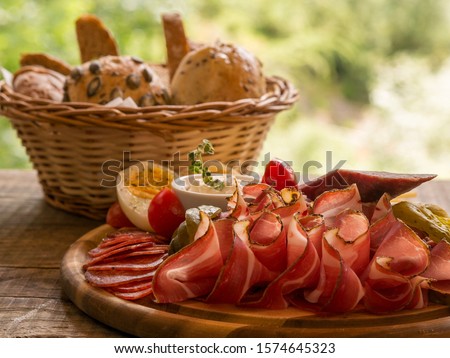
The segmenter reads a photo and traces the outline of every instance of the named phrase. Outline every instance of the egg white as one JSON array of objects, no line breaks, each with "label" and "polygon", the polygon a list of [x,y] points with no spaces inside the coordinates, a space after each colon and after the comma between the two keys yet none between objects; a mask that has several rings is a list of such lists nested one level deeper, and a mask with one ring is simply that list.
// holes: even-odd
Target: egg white
[{"label": "egg white", "polygon": [[131,222],[137,227],[143,230],[148,231],[153,231],[153,230],[149,223],[148,218],[148,210],[151,200],[152,199],[143,198],[132,194],[125,184],[127,182],[126,179],[129,174],[129,170],[137,170],[137,167],[131,167],[121,172],[120,172],[117,178],[117,183],[116,188],[118,201],[121,208],[124,213]]}]

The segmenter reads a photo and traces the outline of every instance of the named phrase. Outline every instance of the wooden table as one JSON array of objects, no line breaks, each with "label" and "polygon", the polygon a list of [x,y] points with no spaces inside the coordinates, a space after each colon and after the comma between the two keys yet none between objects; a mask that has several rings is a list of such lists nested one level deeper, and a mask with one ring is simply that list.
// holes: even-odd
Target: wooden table
[{"label": "wooden table", "polygon": [[[66,297],[61,288],[60,273],[60,262],[71,244],[84,234],[103,223],[67,213],[49,206],[45,202],[35,171],[1,170],[0,176],[0,337],[127,337],[127,335],[109,327],[89,317],[80,310]],[[425,184],[417,190],[417,200],[435,203],[450,211],[450,182],[436,180]]]},{"label": "wooden table", "polygon": [[63,293],[60,282],[60,263],[69,246],[81,236],[103,223],[67,213],[49,206],[44,200],[42,191],[34,171],[0,170],[0,337],[128,337],[123,333],[108,327],[89,317],[76,307]]}]

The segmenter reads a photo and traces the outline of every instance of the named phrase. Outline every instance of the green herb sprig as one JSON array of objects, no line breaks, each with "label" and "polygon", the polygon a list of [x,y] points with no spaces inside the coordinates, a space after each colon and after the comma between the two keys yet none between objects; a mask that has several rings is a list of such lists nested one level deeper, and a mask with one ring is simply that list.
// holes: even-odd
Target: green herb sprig
[{"label": "green herb sprig", "polygon": [[203,162],[203,155],[211,155],[215,153],[214,148],[211,142],[207,139],[203,139],[196,149],[188,153],[188,158],[190,162],[189,171],[190,174],[201,174],[204,183],[209,186],[219,191],[223,190],[224,186],[225,186],[224,182],[218,179],[214,179],[211,173],[208,169]]}]

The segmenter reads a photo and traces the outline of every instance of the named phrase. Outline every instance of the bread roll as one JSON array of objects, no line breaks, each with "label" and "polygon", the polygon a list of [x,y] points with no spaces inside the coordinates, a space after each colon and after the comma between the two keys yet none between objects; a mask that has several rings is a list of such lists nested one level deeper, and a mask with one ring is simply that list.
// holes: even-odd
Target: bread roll
[{"label": "bread roll", "polygon": [[14,74],[13,83],[13,88],[15,92],[34,98],[54,100],[60,102],[62,101],[64,92],[63,87],[64,89],[65,76],[52,70],[39,66],[23,66]]},{"label": "bread roll", "polygon": [[172,99],[175,104],[190,105],[207,102],[220,101],[233,101],[245,98],[258,98],[266,92],[266,84],[261,63],[256,57],[243,48],[235,45],[218,43],[213,46],[202,47],[187,54],[179,65],[171,83]]},{"label": "bread roll", "polygon": [[118,97],[124,98],[131,97],[138,106],[147,106],[170,103],[170,99],[167,87],[163,83],[157,73],[150,66],[139,59],[127,56],[105,56],[93,61],[87,62],[80,66],[74,68],[68,77],[66,88],[67,93],[66,100],[74,102],[88,102],[92,103],[105,104]]}]

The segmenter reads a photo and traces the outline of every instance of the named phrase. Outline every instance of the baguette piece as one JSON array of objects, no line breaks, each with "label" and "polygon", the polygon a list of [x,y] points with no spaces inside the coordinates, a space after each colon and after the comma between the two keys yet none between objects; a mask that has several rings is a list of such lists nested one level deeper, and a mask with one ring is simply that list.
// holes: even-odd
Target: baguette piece
[{"label": "baguette piece", "polygon": [[76,21],[76,33],[80,52],[81,62],[84,63],[101,57],[110,55],[113,56],[119,56],[119,50],[116,41],[110,31],[103,23],[100,19],[93,15],[89,14],[79,17]]},{"label": "baguette piece", "polygon": [[181,61],[190,50],[190,45],[185,33],[181,16],[177,13],[167,13],[162,15],[162,19],[165,38],[166,42],[167,58],[167,63],[170,77],[172,79]]}]

